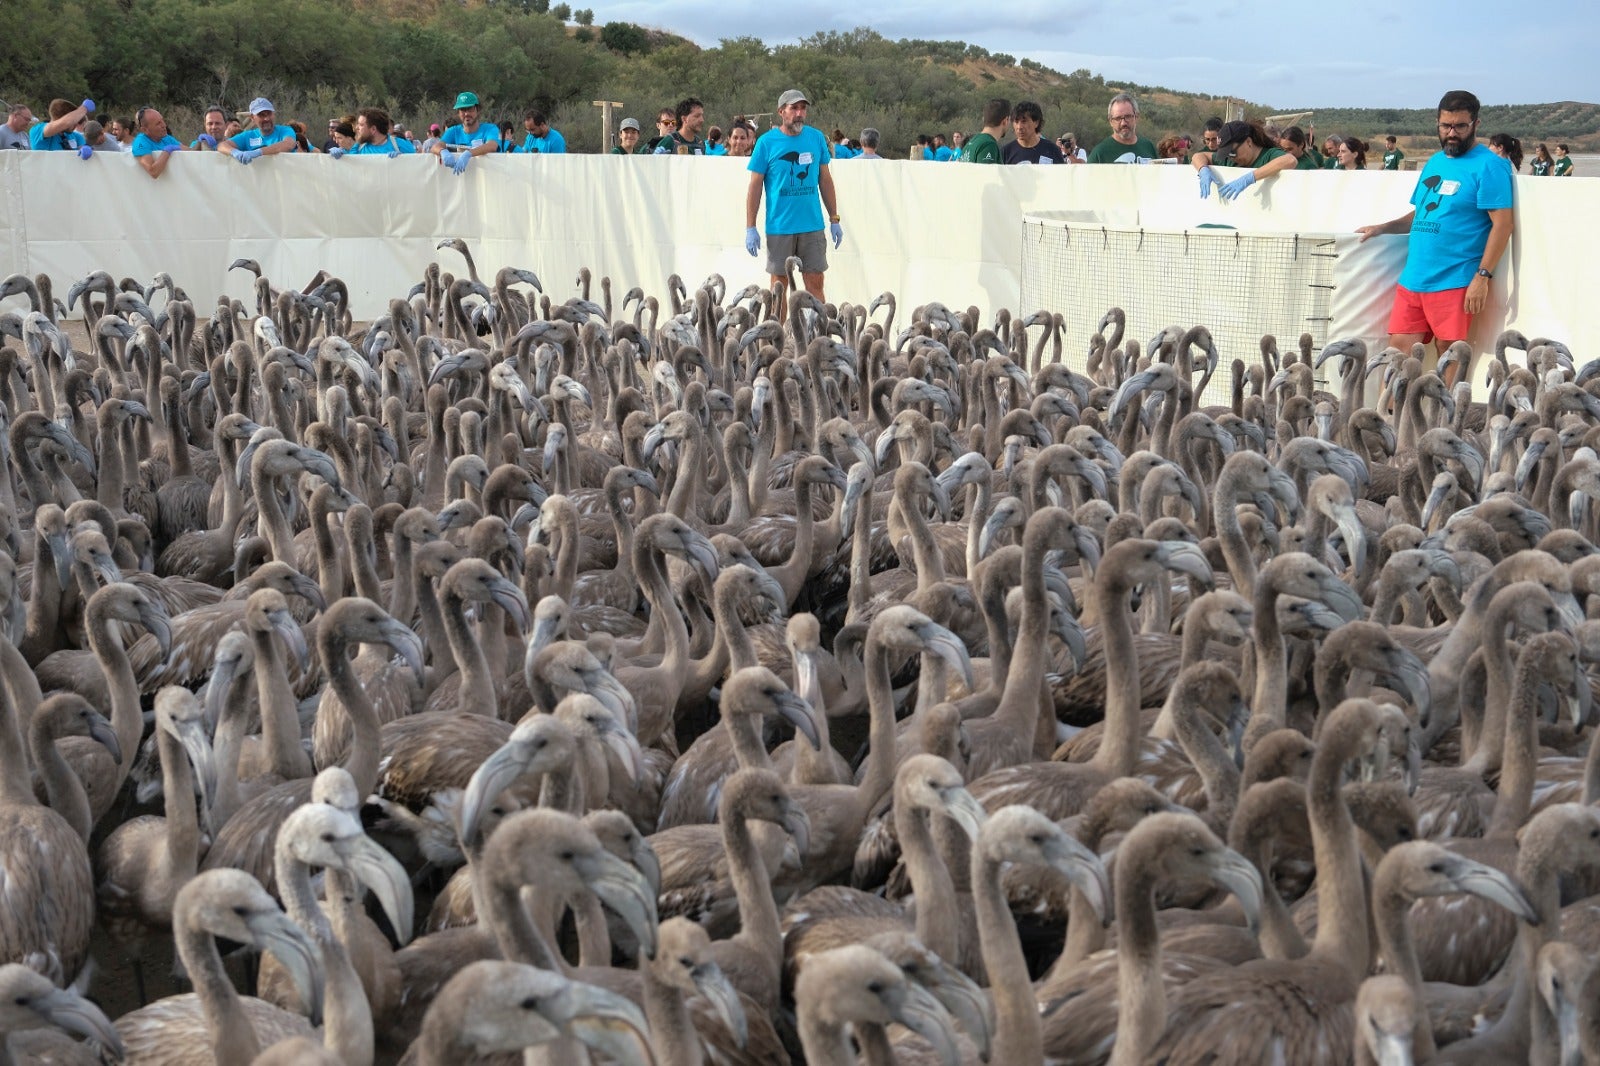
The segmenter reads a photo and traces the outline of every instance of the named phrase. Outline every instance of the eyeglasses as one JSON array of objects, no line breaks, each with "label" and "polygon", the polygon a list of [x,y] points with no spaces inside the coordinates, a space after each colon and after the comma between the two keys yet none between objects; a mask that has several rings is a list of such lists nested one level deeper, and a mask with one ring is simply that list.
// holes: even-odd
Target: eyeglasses
[{"label": "eyeglasses", "polygon": [[1118,123],[1133,122],[1137,116],[1131,114],[1125,115],[1114,115],[1109,119],[1113,123]]},{"label": "eyeglasses", "polygon": [[1464,123],[1438,123],[1438,129],[1440,133],[1462,133],[1470,130],[1475,123],[1473,122],[1468,122]]}]

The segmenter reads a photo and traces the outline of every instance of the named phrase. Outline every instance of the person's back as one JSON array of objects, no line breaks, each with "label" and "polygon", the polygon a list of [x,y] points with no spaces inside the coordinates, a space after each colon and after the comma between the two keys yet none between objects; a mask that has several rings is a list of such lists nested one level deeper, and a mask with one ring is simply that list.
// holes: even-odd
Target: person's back
[{"label": "person's back", "polygon": [[1011,106],[1008,100],[997,98],[986,102],[983,117],[983,130],[967,139],[962,150],[961,158],[962,162],[999,165],[1002,161],[1000,138],[1004,137],[1011,120]]}]

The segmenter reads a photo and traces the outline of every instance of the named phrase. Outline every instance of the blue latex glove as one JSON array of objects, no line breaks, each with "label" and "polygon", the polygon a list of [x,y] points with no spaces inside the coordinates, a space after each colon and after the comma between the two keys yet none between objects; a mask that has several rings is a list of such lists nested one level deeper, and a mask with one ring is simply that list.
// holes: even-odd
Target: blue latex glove
[{"label": "blue latex glove", "polygon": [[216,139],[208,134],[201,134],[198,139],[199,142],[205,145],[210,149],[215,150],[217,146]]},{"label": "blue latex glove", "polygon": [[336,146],[327,151],[330,158],[337,159],[341,158],[346,154],[344,149]]},{"label": "blue latex glove", "polygon": [[91,99],[85,99],[81,102],[81,106],[87,114],[93,114],[96,110],[95,102]]},{"label": "blue latex glove", "polygon": [[745,236],[745,246],[748,253],[753,257],[758,255],[760,247],[760,236],[756,227],[752,226],[747,228]]},{"label": "blue latex glove", "polygon": [[472,158],[471,152],[465,150],[451,154],[454,157],[447,162],[455,174],[460,175],[464,174]]},{"label": "blue latex glove", "polygon": [[81,159],[88,160],[93,156],[94,152],[92,148],[86,145],[83,145],[78,150],[78,154]]},{"label": "blue latex glove", "polygon": [[237,150],[232,154],[236,160],[243,165],[248,165],[260,157],[263,152],[259,149],[245,149],[243,150]]},{"label": "blue latex glove", "polygon": [[1212,168],[1208,164],[1198,172],[1200,195],[1203,200],[1209,197],[1212,184],[1222,185],[1222,183]]},{"label": "blue latex glove", "polygon": [[1237,198],[1256,181],[1253,171],[1247,171],[1244,175],[1223,185],[1220,191],[1221,198],[1225,201],[1231,201]]},{"label": "blue latex glove", "polygon": [[841,223],[833,222],[829,224],[829,233],[835,249],[839,248],[842,242],[844,235]]}]

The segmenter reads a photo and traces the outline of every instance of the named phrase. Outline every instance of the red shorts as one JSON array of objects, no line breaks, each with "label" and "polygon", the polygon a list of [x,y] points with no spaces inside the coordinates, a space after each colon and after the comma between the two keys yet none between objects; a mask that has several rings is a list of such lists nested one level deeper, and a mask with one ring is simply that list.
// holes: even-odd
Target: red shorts
[{"label": "red shorts", "polygon": [[1395,301],[1387,329],[1391,335],[1421,334],[1424,344],[1436,337],[1450,342],[1466,339],[1473,316],[1464,310],[1465,287],[1434,292],[1418,293],[1397,285]]}]

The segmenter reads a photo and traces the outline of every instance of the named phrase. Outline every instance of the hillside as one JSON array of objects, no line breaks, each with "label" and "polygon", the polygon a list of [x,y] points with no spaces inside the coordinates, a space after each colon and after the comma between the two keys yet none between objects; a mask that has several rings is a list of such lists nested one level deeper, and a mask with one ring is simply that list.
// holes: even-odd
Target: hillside
[{"label": "hillside", "polygon": [[[1556,103],[1527,105],[1484,105],[1480,115],[1480,136],[1504,132],[1518,136],[1530,152],[1534,142],[1567,142],[1574,152],[1600,150],[1600,104],[1565,101]],[[1378,140],[1391,133],[1401,139],[1416,138],[1411,142],[1437,148],[1436,113],[1433,109],[1357,109],[1315,108],[1315,120],[1319,132],[1350,132],[1363,137],[1370,135]]]},{"label": "hillside", "polygon": [[[595,11],[541,0],[168,0],[153,4],[117,0],[9,0],[0,7],[0,40],[8,41],[8,63],[0,67],[0,99],[28,101],[39,112],[50,98],[92,95],[114,114],[150,102],[162,107],[176,132],[191,135],[209,104],[236,111],[257,94],[273,98],[281,113],[319,129],[328,117],[375,104],[414,129],[453,118],[448,105],[462,88],[478,92],[491,119],[519,124],[525,108],[544,107],[575,152],[605,148],[593,99],[618,100],[649,129],[654,111],[690,94],[704,100],[709,124],[724,124],[736,114],[770,112],[780,91],[798,84],[812,94],[814,124],[855,134],[868,124],[882,130],[885,154],[904,154],[918,134],[976,129],[986,99],[1034,99],[1043,107],[1047,136],[1071,130],[1087,145],[1106,136],[1106,102],[1119,88],[1136,92],[1145,110],[1141,131],[1156,139],[1173,130],[1197,134],[1206,118],[1224,112],[1224,101],[1162,87],[1119,84],[1083,69],[1068,74],[963,42],[888,39],[868,28],[815,34],[794,44],[770,46],[755,38],[733,38],[704,49],[664,28],[598,21]],[[1565,138],[1577,146],[1600,129],[1600,109],[1593,104],[1487,110],[1485,129],[1509,128],[1525,139]],[[1317,111],[1318,129],[1427,134],[1433,117],[1427,111]],[[1266,114],[1274,109],[1246,103],[1247,114]]]}]

